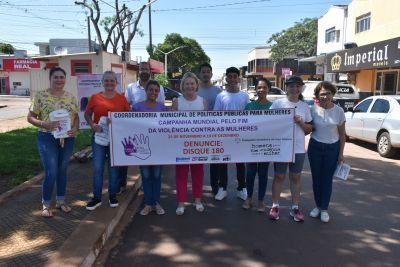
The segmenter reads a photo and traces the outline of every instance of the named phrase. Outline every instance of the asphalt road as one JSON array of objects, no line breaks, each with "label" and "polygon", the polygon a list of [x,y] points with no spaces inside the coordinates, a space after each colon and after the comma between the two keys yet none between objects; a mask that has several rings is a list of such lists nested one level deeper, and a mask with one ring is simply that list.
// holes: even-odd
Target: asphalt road
[{"label": "asphalt road", "polygon": [[[307,216],[304,223],[296,223],[289,216],[290,197],[287,182],[281,203],[281,217],[279,221],[270,221],[266,213],[262,214],[252,210],[241,210],[241,202],[234,194],[236,180],[230,167],[229,197],[221,202],[213,200],[210,193],[208,174],[204,181],[206,211],[202,214],[197,213],[188,202],[185,215],[179,217],[174,214],[176,206],[174,168],[166,167],[163,172],[162,204],[167,212],[163,217],[152,214],[145,216],[136,215],[128,226],[122,239],[110,254],[105,266],[220,266],[271,266],[275,267],[298,266],[385,267],[400,266],[400,159],[382,159],[369,144],[351,142],[347,144],[345,153],[347,162],[352,166],[349,181],[335,180],[332,200],[330,208],[331,221],[326,224]],[[308,161],[306,161],[302,184],[302,199],[301,208],[306,215],[314,207]],[[271,183],[272,171],[270,166],[266,203],[271,205]]]},{"label": "asphalt road", "polygon": [[0,96],[0,120],[4,120],[15,119],[21,117],[26,117],[31,102],[30,97],[26,97],[4,96]]}]

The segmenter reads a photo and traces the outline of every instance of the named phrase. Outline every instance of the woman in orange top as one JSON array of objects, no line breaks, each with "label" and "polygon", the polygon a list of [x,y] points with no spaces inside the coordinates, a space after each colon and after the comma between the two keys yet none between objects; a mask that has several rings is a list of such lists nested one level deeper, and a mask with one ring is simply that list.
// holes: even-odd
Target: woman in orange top
[{"label": "woman in orange top", "polygon": [[92,142],[93,158],[92,162],[93,166],[93,197],[86,207],[87,210],[93,210],[100,206],[102,193],[104,164],[108,157],[108,164],[109,184],[108,188],[109,196],[109,205],[113,208],[118,206],[118,202],[116,195],[119,189],[119,167],[111,167],[110,158],[110,150],[108,136],[108,112],[119,112],[130,111],[130,107],[124,95],[120,94],[116,91],[117,82],[117,78],[115,73],[111,71],[104,72],[102,81],[104,89],[105,90],[92,96],[89,101],[85,114],[85,118],[91,128],[93,133]]}]

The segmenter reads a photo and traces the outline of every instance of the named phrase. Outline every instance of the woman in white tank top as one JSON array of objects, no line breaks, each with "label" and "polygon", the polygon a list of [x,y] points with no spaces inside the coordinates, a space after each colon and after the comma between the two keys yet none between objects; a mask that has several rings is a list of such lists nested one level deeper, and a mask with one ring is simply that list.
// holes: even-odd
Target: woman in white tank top
[{"label": "woman in white tank top", "polygon": [[[189,164],[185,165],[176,165],[176,181],[178,206],[176,212],[177,215],[184,215],[184,204],[187,199],[187,184],[189,167],[190,167],[192,180],[192,191],[195,202],[195,210],[199,212],[204,212],[204,207],[201,201],[202,194],[203,178],[204,173],[203,164]],[[183,95],[178,98],[173,100],[172,109],[174,111],[207,110],[207,101],[196,94],[199,86],[199,81],[195,74],[188,72],[182,77],[180,88]]]}]

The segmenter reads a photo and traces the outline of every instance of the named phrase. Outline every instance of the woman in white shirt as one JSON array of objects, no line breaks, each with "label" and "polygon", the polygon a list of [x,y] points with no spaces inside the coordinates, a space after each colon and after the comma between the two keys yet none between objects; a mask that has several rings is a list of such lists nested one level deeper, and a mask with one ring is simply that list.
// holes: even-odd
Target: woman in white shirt
[{"label": "woman in white shirt", "polygon": [[[188,164],[184,165],[176,165],[176,181],[178,205],[176,212],[177,215],[184,215],[184,204],[187,199],[187,184],[189,167],[191,171],[193,196],[195,200],[195,208],[197,212],[204,212],[204,207],[201,201],[202,194],[203,178],[204,173],[203,164]],[[197,95],[199,85],[199,81],[195,74],[188,72],[186,72],[181,81],[180,88],[183,95],[174,99],[171,109],[176,111],[179,110],[183,111],[196,110],[207,110],[207,103],[205,99]]]},{"label": "woman in white shirt", "polygon": [[287,92],[287,98],[277,100],[273,102],[271,109],[280,108],[295,108],[295,113],[294,120],[295,126],[294,147],[295,159],[295,163],[284,163],[280,162],[274,163],[274,178],[272,186],[272,194],[273,204],[269,214],[270,219],[275,220],[279,220],[279,201],[283,183],[288,166],[289,170],[290,187],[292,199],[292,205],[290,214],[296,222],[301,222],[305,219],[299,208],[300,196],[300,179],[305,156],[305,135],[311,132],[312,127],[311,123],[312,119],[310,113],[310,109],[306,103],[302,101],[302,87],[304,84],[301,78],[297,76],[291,76],[285,81]]},{"label": "woman in white shirt", "polygon": [[336,92],[336,87],[330,83],[325,81],[318,84],[314,91],[314,94],[317,100],[311,111],[313,122],[313,130],[308,148],[308,155],[312,174],[314,198],[316,206],[310,213],[310,216],[316,218],[320,216],[321,222],[328,222],[330,218],[327,211],[332,193],[332,183],[333,175],[338,163],[343,162],[343,152],[345,144],[345,117],[343,109],[332,102],[334,96]]}]

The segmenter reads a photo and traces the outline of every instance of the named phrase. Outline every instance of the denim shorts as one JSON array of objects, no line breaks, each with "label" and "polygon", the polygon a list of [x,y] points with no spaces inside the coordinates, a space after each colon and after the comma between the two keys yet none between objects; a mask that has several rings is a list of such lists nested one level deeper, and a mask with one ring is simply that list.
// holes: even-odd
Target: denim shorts
[{"label": "denim shorts", "polygon": [[286,174],[287,168],[288,165],[289,167],[289,172],[292,173],[301,173],[303,168],[305,157],[305,153],[296,153],[295,156],[295,162],[293,163],[281,163],[283,162],[274,163],[274,173],[277,174]]}]

